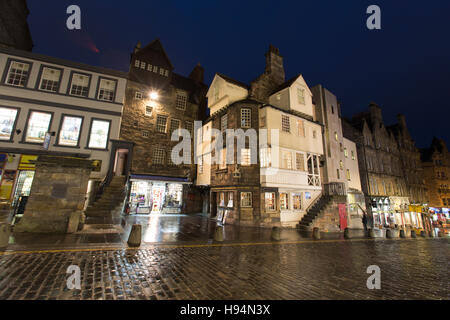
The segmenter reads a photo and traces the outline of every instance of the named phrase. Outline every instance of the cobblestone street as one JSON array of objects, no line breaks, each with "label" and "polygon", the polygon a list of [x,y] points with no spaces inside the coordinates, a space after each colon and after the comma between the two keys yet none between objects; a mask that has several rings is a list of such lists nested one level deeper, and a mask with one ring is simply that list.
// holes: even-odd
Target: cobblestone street
[{"label": "cobblestone street", "polygon": [[[281,243],[240,243],[172,246],[168,245],[146,246],[136,250],[118,249],[75,249],[71,251],[11,252],[0,256],[0,299],[149,299],[153,300],[168,299],[212,299],[216,300],[247,299],[277,300],[282,299],[449,299],[448,239],[386,240],[359,240],[350,241],[334,240],[315,242]],[[67,277],[66,270],[71,265],[78,265],[81,270],[81,290],[69,290],[66,285]],[[368,290],[365,283],[370,275],[365,272],[370,265],[378,265],[381,269],[381,290]]]}]

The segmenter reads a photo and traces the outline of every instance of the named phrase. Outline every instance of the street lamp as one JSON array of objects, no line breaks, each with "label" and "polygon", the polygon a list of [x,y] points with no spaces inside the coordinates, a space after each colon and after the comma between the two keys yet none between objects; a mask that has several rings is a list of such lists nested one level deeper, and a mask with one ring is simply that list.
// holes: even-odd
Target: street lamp
[{"label": "street lamp", "polygon": [[150,94],[150,99],[153,100],[158,100],[159,96],[159,95],[156,91],[152,91]]}]

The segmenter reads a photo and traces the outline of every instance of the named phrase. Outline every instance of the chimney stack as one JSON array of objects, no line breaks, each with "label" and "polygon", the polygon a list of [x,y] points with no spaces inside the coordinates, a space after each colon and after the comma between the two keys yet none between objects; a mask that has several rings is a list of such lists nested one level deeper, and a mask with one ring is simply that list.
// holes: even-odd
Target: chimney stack
[{"label": "chimney stack", "polygon": [[194,68],[190,74],[189,77],[190,78],[197,82],[202,83],[203,83],[204,79],[204,68],[198,63]]}]

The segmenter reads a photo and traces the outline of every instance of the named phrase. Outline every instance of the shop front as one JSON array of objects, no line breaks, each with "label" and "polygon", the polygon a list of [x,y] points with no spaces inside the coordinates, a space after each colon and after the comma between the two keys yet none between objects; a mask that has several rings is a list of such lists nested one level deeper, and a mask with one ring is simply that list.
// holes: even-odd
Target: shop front
[{"label": "shop front", "polygon": [[386,227],[386,228],[390,226],[392,221],[391,216],[392,211],[389,197],[372,197],[371,200],[371,210],[373,218],[373,226],[376,228],[381,228]]},{"label": "shop front", "polygon": [[434,230],[435,234],[438,234],[438,232],[442,232],[443,234],[448,235],[450,234],[450,223],[449,208],[438,208],[430,207],[428,211],[428,212],[430,216],[431,223],[430,223],[433,230]]},{"label": "shop front", "polygon": [[176,214],[183,213],[184,204],[185,204],[184,198],[185,188],[190,183],[184,178],[179,178],[156,176],[130,175],[130,193],[128,201],[129,209],[129,214]]},{"label": "shop front", "polygon": [[395,225],[390,227],[395,227],[395,226],[404,228],[407,224],[406,222],[405,213],[408,212],[409,202],[409,201],[408,197],[390,197],[390,200],[392,209],[391,218],[391,222]]},{"label": "shop front", "polygon": [[409,211],[405,213],[405,224],[410,226],[417,231],[423,230],[424,228],[423,217],[424,207],[420,205],[409,205],[408,208]]}]

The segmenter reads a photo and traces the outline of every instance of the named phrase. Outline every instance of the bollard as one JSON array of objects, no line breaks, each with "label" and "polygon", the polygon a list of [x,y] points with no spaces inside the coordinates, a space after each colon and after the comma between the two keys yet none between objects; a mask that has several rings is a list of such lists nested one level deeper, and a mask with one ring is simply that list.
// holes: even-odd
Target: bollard
[{"label": "bollard", "polygon": [[426,236],[426,232],[425,231],[421,231],[420,233],[421,237],[425,238]]},{"label": "bollard", "polygon": [[224,241],[223,236],[223,227],[221,226],[217,226],[215,230],[214,236],[214,240],[220,242]]},{"label": "bollard", "polygon": [[344,231],[344,239],[350,239],[349,229],[347,228],[345,228]]},{"label": "bollard", "polygon": [[320,231],[318,227],[314,227],[316,228],[313,228],[313,233],[312,235],[313,239],[318,240],[320,239]]},{"label": "bollard", "polygon": [[130,247],[138,247],[141,245],[142,231],[142,226],[138,224],[134,224],[131,231],[127,242]]},{"label": "bollard", "polygon": [[400,232],[399,236],[400,234],[400,238],[406,238],[405,231],[406,230],[401,229]]},{"label": "bollard", "polygon": [[7,245],[8,246],[11,229],[10,225],[7,223],[0,223],[0,249],[6,249]]},{"label": "bollard", "polygon": [[368,232],[367,237],[372,239],[375,238],[375,234],[373,229],[368,229]]},{"label": "bollard", "polygon": [[274,227],[272,228],[271,239],[275,241],[280,241],[281,237],[280,235],[281,231],[279,227]]},{"label": "bollard", "polygon": [[392,232],[390,229],[386,229],[386,237],[387,239],[391,239],[393,237]]},{"label": "bollard", "polygon": [[411,238],[416,238],[416,232],[413,230],[411,230]]}]

